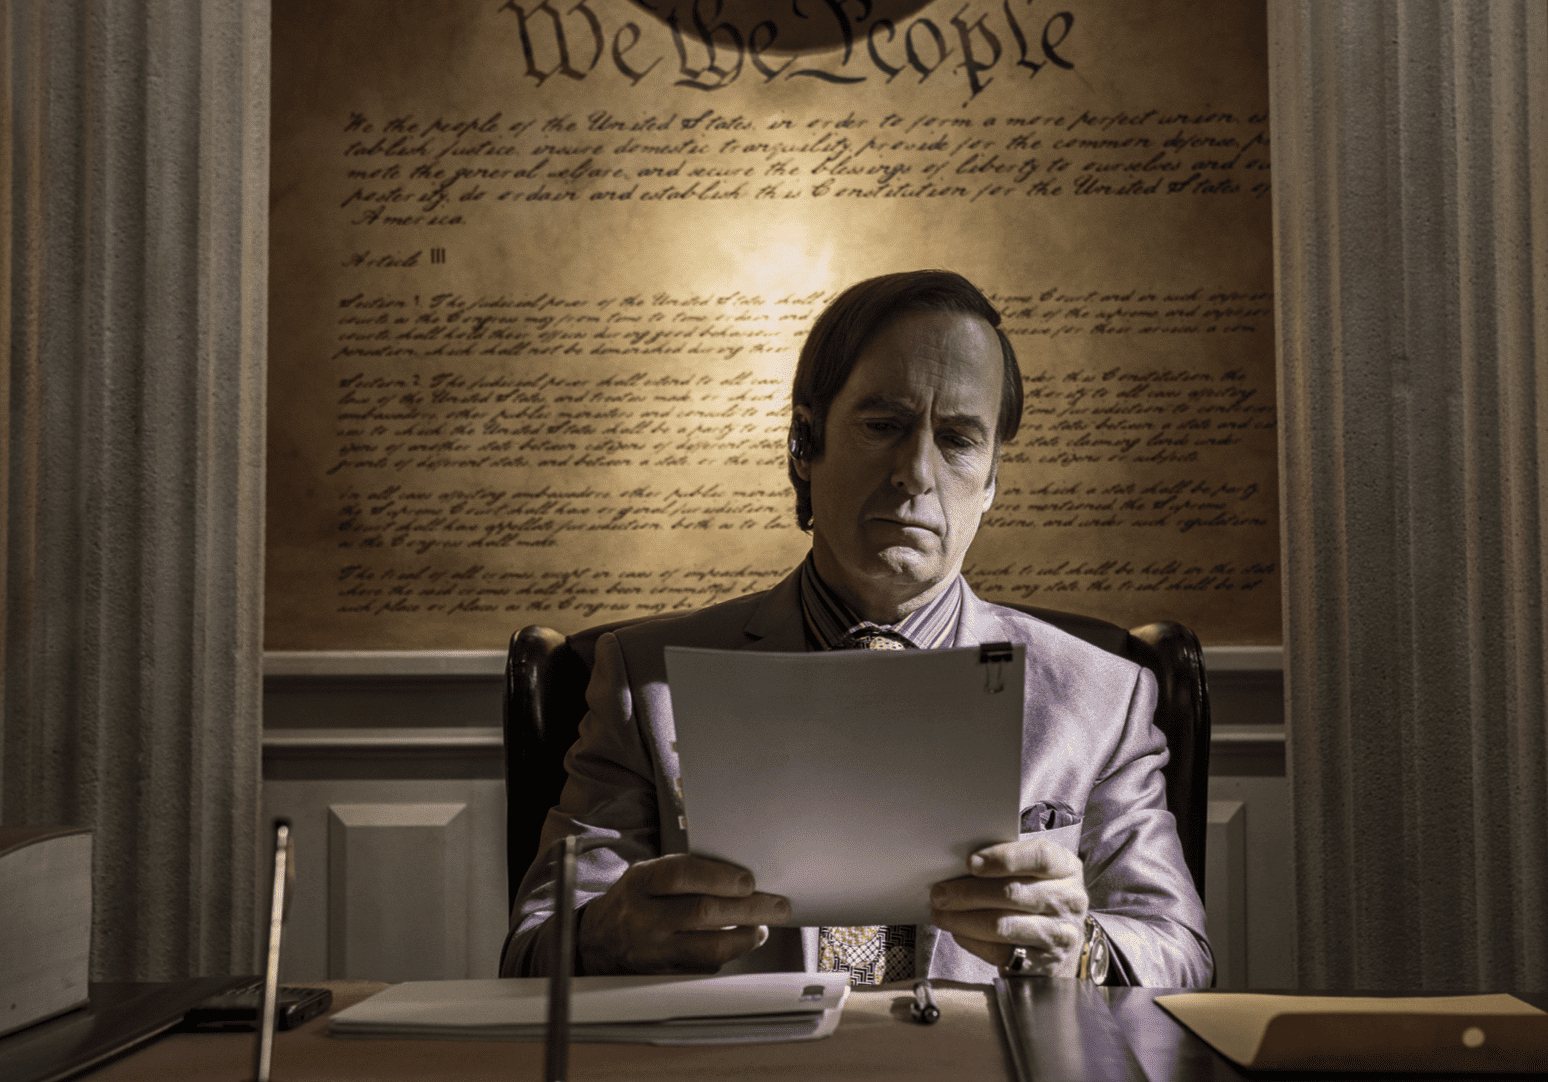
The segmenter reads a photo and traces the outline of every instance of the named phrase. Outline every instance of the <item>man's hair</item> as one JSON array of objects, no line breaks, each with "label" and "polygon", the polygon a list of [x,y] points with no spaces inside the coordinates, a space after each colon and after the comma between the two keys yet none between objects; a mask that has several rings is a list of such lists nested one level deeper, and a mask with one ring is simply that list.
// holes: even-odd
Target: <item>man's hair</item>
[{"label": "man's hair", "polygon": [[[996,332],[1002,351],[1003,369],[999,412],[994,437],[994,456],[997,465],[1002,441],[1012,439],[1018,430],[1023,407],[1022,381],[1014,349],[1000,325],[1000,314],[981,291],[959,274],[940,270],[921,270],[880,276],[855,283],[838,296],[817,318],[802,348],[792,387],[792,409],[803,405],[811,411],[813,422],[805,443],[804,457],[811,460],[822,454],[827,413],[868,343],[887,325],[904,314],[918,312],[957,312],[981,318]],[[798,524],[809,532],[813,520],[810,484],[799,476],[793,455],[787,459],[788,474],[796,492]]]}]

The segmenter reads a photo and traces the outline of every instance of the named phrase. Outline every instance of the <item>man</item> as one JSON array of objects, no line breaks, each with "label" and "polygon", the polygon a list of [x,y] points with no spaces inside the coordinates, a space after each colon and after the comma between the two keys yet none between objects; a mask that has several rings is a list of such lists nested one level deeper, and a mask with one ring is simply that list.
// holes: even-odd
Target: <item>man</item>
[{"label": "man", "polygon": [[[1162,791],[1165,742],[1151,722],[1156,692],[1150,673],[1021,613],[981,602],[959,575],[963,559],[994,494],[1001,442],[1014,436],[1022,408],[1020,373],[996,311],[977,289],[954,273],[925,271],[877,277],[849,288],[818,318],[803,348],[794,382],[789,468],[801,527],[813,533],[810,557],[775,588],[680,617],[644,621],[599,638],[586,718],[565,763],[571,776],[544,829],[544,850],[566,832],[582,835],[577,943],[579,973],[713,972],[728,962],[745,969],[843,969],[872,981],[919,975],[985,982],[1000,968],[1076,976],[1081,955],[1111,949],[1113,983],[1206,986],[1212,969],[1202,913]],[[1027,654],[1020,838],[973,853],[963,876],[933,886],[931,926],[916,929],[786,929],[788,901],[759,891],[746,870],[688,854],[663,651],[666,644],[785,651],[836,648],[938,648],[998,641],[1024,643]],[[541,856],[520,886],[501,969],[507,975],[541,973],[550,947],[553,875]]]}]

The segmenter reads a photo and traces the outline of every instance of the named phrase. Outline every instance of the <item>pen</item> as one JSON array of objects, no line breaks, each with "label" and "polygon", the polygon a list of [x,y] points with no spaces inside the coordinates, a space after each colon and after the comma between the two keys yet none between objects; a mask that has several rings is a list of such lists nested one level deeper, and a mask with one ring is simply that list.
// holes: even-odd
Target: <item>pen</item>
[{"label": "pen", "polygon": [[941,1013],[933,997],[928,979],[922,979],[915,982],[913,988],[915,1000],[910,1007],[911,1016],[915,1022],[925,1025],[932,1024],[938,1020]]}]

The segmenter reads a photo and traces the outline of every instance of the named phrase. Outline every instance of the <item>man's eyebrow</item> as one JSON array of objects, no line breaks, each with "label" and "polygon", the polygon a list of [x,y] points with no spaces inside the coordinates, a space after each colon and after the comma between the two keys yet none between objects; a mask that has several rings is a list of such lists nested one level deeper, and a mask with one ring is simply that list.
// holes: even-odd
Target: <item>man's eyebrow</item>
[{"label": "man's eyebrow", "polygon": [[[880,393],[865,397],[854,407],[856,412],[880,411],[899,416],[915,416],[918,412],[913,405],[903,400]],[[980,439],[987,439],[990,434],[990,429],[979,416],[970,413],[951,415],[940,419],[941,426],[971,432]]]},{"label": "man's eyebrow", "polygon": [[918,412],[912,405],[903,400],[880,393],[876,393],[864,398],[854,407],[857,412],[864,411],[879,410],[901,415],[913,415]]}]

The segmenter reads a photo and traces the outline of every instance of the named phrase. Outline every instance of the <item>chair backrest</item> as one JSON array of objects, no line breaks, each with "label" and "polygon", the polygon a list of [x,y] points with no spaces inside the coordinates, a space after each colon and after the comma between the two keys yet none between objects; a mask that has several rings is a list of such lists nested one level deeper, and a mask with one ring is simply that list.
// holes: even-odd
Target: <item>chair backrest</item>
[{"label": "chair backrest", "polygon": [[[620,621],[568,635],[534,624],[513,635],[509,646],[504,701],[505,762],[507,807],[507,867],[510,902],[537,852],[542,826],[548,810],[557,804],[565,778],[563,758],[574,741],[587,708],[584,695],[594,661],[597,639],[604,633],[635,621]],[[1167,804],[1176,819],[1183,855],[1201,898],[1204,892],[1210,717],[1208,693],[1201,649],[1194,633],[1180,623],[1160,622],[1129,630],[1092,617],[1019,605],[1008,606],[1044,620],[1085,641],[1149,668],[1157,677],[1159,695],[1154,720],[1170,747],[1169,761],[1164,771]]]}]

